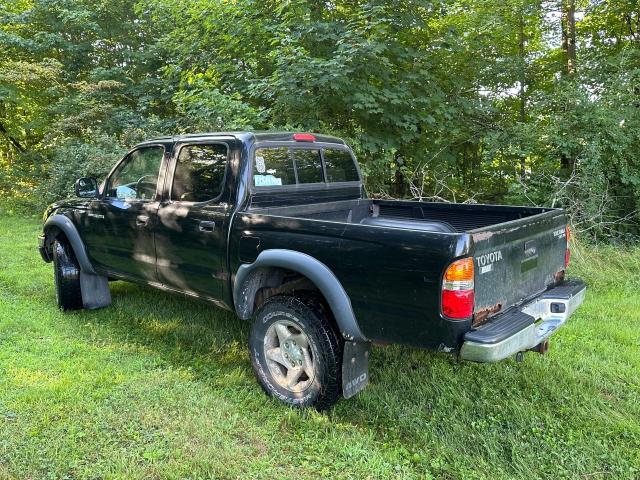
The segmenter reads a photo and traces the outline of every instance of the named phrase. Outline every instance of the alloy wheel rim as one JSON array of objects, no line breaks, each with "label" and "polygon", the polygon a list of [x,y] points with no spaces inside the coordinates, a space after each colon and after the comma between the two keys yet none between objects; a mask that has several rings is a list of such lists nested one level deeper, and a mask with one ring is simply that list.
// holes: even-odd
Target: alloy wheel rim
[{"label": "alloy wheel rim", "polygon": [[301,392],[305,390],[313,383],[316,373],[316,365],[315,360],[308,336],[293,322],[286,320],[278,320],[268,327],[264,340],[264,351],[270,373],[278,385],[292,392]]}]

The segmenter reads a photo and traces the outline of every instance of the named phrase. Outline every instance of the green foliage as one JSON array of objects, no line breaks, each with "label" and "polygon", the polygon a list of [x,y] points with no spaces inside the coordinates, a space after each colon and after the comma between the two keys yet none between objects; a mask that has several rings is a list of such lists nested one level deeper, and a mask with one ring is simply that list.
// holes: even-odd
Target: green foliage
[{"label": "green foliage", "polygon": [[255,108],[243,101],[239,93],[229,94],[224,94],[218,88],[210,87],[205,81],[194,81],[188,88],[177,92],[174,97],[177,112],[181,115],[183,130],[188,131],[251,130],[255,130],[265,126],[266,122],[260,109]]},{"label": "green foliage", "polygon": [[124,155],[125,151],[112,137],[102,136],[97,138],[92,138],[92,142],[71,141],[55,149],[48,173],[48,181],[35,187],[36,196],[47,203],[52,203],[62,197],[68,197],[73,195],[75,179],[85,176],[92,176],[100,179],[104,178],[114,165],[114,160]]},{"label": "green foliage", "polygon": [[581,0],[576,24],[577,72],[568,72],[560,21],[571,2],[541,2],[537,0],[458,0],[451,2],[396,1],[291,1],[151,0],[83,1],[7,0],[0,4],[0,131],[0,189],[13,197],[43,201],[69,191],[67,171],[74,172],[80,151],[95,158],[124,150],[138,139],[160,134],[237,129],[296,129],[328,132],[347,138],[360,157],[370,194],[443,200],[529,203],[567,207],[577,228],[593,238],[633,238],[639,234],[640,171],[636,153],[639,146],[640,39],[638,2]]}]

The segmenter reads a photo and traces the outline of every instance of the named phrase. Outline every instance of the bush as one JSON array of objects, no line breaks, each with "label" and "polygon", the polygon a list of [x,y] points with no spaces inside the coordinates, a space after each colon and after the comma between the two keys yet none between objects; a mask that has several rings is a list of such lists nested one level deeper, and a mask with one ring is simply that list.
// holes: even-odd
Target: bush
[{"label": "bush", "polygon": [[84,143],[78,140],[71,141],[57,148],[52,152],[45,178],[35,188],[36,205],[41,208],[57,200],[74,195],[74,183],[77,178],[85,176],[92,176],[102,180],[121,156],[126,152],[126,148],[119,144],[118,140],[108,136],[94,138],[91,143]]}]

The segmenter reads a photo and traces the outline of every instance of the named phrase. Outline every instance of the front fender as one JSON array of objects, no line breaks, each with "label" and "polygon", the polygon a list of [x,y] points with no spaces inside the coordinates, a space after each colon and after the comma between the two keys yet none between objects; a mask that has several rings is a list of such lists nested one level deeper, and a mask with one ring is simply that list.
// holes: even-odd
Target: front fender
[{"label": "front fender", "polygon": [[251,281],[252,273],[268,267],[281,268],[297,272],[310,280],[318,289],[327,301],[342,334],[345,339],[353,341],[368,341],[360,329],[354,314],[349,297],[337,278],[326,265],[307,254],[293,250],[281,249],[271,249],[261,252],[253,263],[241,265],[236,274],[233,292],[234,303],[236,311],[241,318],[245,319],[249,318],[252,312],[256,289],[251,287]]},{"label": "front fender", "polygon": [[47,219],[44,225],[45,243],[53,229],[58,229],[64,233],[72,248],[82,271],[93,275],[97,275],[90,261],[86,252],[85,246],[73,222],[67,216],[60,214],[54,214]]}]

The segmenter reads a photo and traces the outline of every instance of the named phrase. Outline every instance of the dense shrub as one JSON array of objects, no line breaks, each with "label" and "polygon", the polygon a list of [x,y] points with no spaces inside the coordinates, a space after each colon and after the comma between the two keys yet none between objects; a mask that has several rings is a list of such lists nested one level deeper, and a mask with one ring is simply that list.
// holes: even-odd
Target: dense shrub
[{"label": "dense shrub", "polygon": [[47,204],[59,199],[73,195],[73,186],[76,179],[83,176],[92,176],[102,180],[113,166],[116,160],[124,154],[125,150],[113,137],[102,136],[94,139],[90,142],[84,143],[77,140],[69,142],[53,150],[52,157],[49,163],[49,170],[35,189],[36,196],[42,204]]}]

